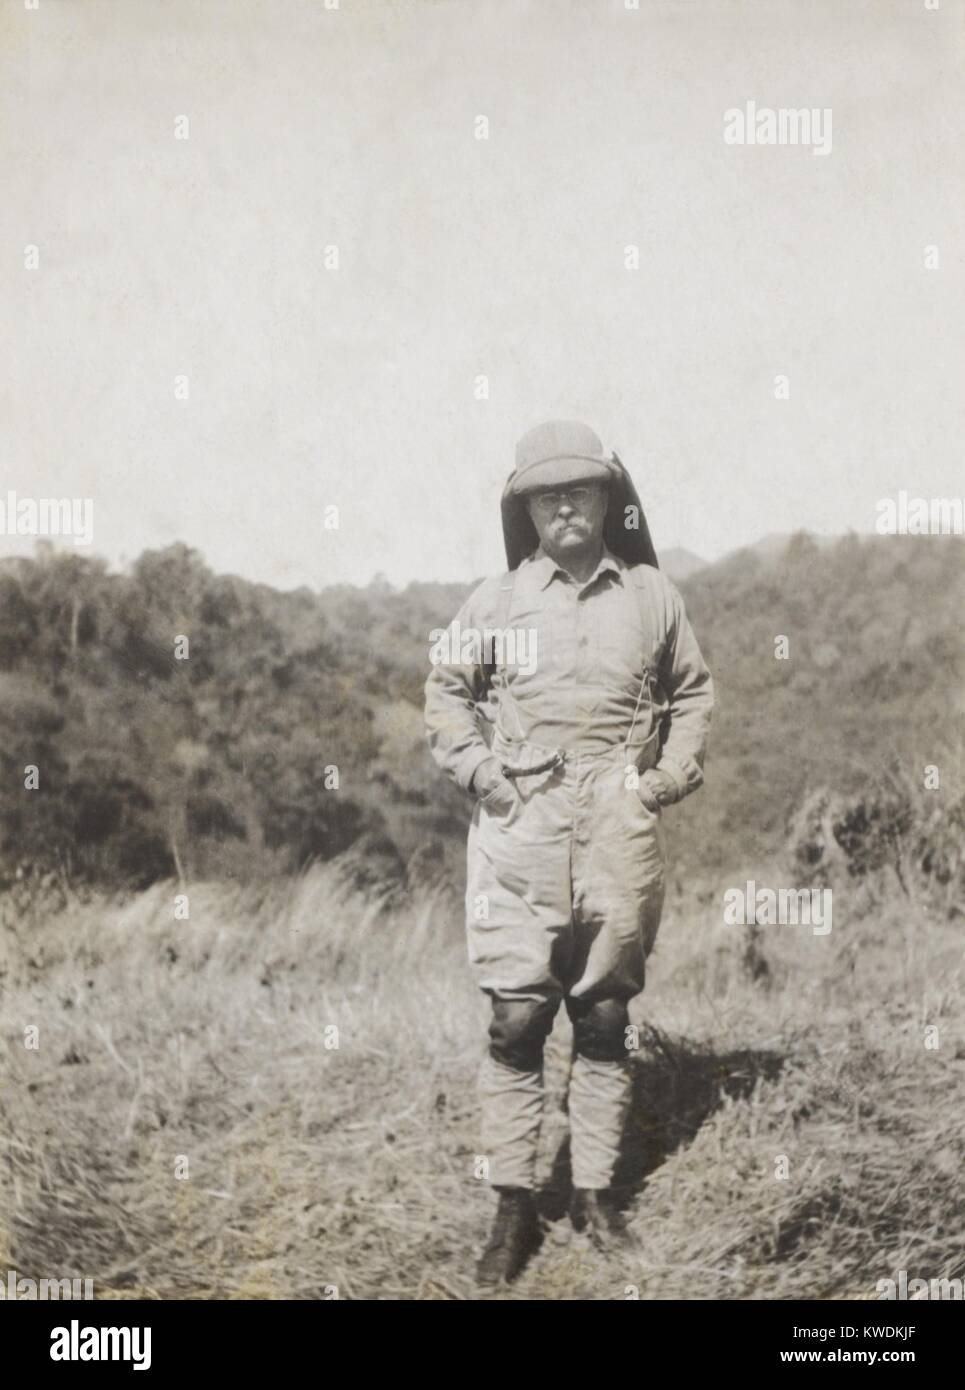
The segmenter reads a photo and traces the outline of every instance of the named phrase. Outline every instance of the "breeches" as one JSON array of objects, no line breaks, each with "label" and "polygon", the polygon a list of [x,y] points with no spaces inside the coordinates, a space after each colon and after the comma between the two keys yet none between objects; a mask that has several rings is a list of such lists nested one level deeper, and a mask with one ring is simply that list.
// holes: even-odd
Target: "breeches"
[{"label": "breeches", "polygon": [[[516,805],[505,810],[482,799],[475,808],[468,844],[467,927],[469,956],[477,981],[493,1002],[489,1052],[482,1078],[484,1128],[496,1184],[532,1186],[542,1097],[542,1049],[562,1000],[573,1024],[574,1058],[570,1100],[574,1179],[579,1186],[607,1186],[614,1168],[630,1090],[627,1004],[644,986],[646,961],[658,931],[664,891],[664,859],[658,815],[644,806],[627,777],[625,757],[619,749],[611,757],[571,758],[561,767],[516,781]],[[528,744],[527,752],[534,763],[546,753]]]}]

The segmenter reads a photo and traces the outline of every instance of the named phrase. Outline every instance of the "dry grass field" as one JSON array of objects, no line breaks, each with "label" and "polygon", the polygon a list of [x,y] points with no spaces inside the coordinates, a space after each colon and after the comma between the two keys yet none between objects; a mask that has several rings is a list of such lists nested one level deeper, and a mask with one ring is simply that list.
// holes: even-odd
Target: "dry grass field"
[{"label": "dry grass field", "polygon": [[[190,920],[176,920],[171,882],[127,900],[71,900],[63,910],[8,906],[0,937],[2,1032],[0,1265],[31,1277],[92,1277],[99,1297],[381,1299],[475,1299],[472,1270],[494,1199],[473,1173],[478,1141],[474,1079],[485,1037],[486,1010],[466,967],[458,902],[445,895],[369,901],[344,889],[331,865],[261,890],[203,882],[189,887]],[[570,1047],[563,1011],[548,1054],[549,1110],[542,1140],[544,1243],[521,1279],[498,1297],[517,1299],[867,1298],[900,1268],[923,1278],[962,1276],[965,1233],[961,1180],[965,1127],[962,931],[888,886],[851,904],[836,893],[833,933],[816,937],[806,926],[724,927],[721,887],[668,902],[646,992],[633,1007],[642,1030],[622,1181],[644,1255],[616,1265],[592,1251],[563,1215],[569,1179],[561,1096]]]}]

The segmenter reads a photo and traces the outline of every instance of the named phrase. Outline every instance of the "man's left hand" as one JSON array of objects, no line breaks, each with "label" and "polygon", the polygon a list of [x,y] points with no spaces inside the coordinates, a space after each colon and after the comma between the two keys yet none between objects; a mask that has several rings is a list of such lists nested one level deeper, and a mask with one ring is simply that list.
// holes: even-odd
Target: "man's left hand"
[{"label": "man's left hand", "polygon": [[640,777],[638,785],[638,795],[645,806],[655,813],[662,807],[672,804],[676,798],[676,788],[671,778],[658,770],[652,768],[646,770]]}]

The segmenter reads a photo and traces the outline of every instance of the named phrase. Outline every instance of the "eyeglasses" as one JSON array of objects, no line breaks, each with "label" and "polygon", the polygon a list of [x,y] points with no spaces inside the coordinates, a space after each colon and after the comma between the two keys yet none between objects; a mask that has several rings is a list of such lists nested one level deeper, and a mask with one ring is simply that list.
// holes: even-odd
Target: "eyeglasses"
[{"label": "eyeglasses", "polygon": [[597,487],[589,485],[560,489],[546,490],[531,494],[530,500],[535,507],[541,511],[554,511],[567,500],[574,506],[581,509],[586,507],[599,492]]}]

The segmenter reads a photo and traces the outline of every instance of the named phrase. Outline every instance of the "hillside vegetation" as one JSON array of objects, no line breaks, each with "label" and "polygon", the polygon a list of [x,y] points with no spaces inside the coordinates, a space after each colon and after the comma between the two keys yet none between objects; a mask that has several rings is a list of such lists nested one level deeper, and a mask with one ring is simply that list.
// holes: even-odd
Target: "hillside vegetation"
[{"label": "hillside vegetation", "polygon": [[[210,572],[196,552],[178,546],[144,554],[125,574],[110,574],[99,561],[41,547],[35,560],[7,560],[0,569],[0,866],[5,879],[54,873],[62,881],[141,887],[172,875],[247,878],[290,872],[358,845],[390,872],[457,873],[469,807],[465,798],[438,776],[424,746],[421,709],[430,631],[450,620],[468,587],[413,584],[400,592],[377,580],[368,587],[285,592]],[[682,584],[694,625],[717,682],[718,704],[704,790],[668,818],[680,874],[750,863],[779,852],[807,796],[824,790],[851,795],[899,769],[914,783],[945,755],[934,739],[963,711],[963,543],[957,538],[846,539],[822,548],[800,534],[775,559],[743,550]],[[26,767],[38,768],[39,787],[25,790]],[[788,638],[788,660],[774,657],[777,637]]]}]

